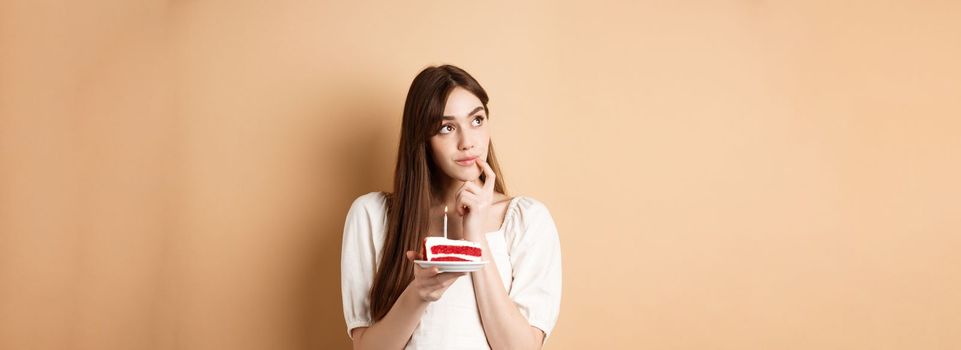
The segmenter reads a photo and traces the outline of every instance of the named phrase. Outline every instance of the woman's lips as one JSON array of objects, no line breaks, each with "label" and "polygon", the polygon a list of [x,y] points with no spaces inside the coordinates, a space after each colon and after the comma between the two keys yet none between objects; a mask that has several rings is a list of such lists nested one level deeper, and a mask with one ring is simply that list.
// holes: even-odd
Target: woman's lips
[{"label": "woman's lips", "polygon": [[463,166],[469,166],[473,165],[477,157],[471,157],[473,158],[469,158],[462,160],[456,160],[455,162],[460,165]]}]

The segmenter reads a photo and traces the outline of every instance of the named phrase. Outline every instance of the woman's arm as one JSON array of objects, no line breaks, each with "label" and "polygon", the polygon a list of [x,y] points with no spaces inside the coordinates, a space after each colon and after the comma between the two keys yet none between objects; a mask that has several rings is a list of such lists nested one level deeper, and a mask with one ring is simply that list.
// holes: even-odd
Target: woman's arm
[{"label": "woman's arm", "polygon": [[492,203],[496,175],[491,167],[483,160],[477,159],[475,163],[484,173],[486,177],[482,186],[471,181],[464,184],[456,195],[457,213],[464,216],[464,236],[469,240],[480,244],[482,249],[482,260],[491,262],[479,271],[471,272],[476,300],[487,339],[492,349],[538,349],[543,345],[544,334],[539,328],[532,327],[508,295],[500,276],[482,228],[482,224]]},{"label": "woman's arm", "polygon": [[408,286],[385,316],[384,318],[369,327],[361,327],[353,329],[351,333],[353,341],[353,349],[357,350],[368,349],[404,349],[411,335],[418,324],[429,302],[420,299]]},{"label": "woman's arm", "polygon": [[[466,273],[441,273],[437,267],[426,269],[414,264],[414,280],[408,285],[388,312],[382,319],[368,327],[359,327],[352,330],[353,349],[357,350],[376,349],[403,349],[418,325],[429,303],[438,300],[452,283],[459,277],[466,275]],[[407,251],[407,258],[413,262],[415,256],[415,252]]]},{"label": "woman's arm", "polygon": [[490,261],[484,268],[472,273],[475,295],[485,332],[492,349],[540,349],[543,343],[544,333],[539,329],[530,325],[507,294],[486,240],[481,240],[483,261]]}]

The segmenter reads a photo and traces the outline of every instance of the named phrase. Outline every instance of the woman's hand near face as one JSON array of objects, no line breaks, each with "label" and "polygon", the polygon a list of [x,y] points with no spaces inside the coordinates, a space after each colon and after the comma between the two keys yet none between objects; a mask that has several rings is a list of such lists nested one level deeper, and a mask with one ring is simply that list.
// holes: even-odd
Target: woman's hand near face
[{"label": "woman's hand near face", "polygon": [[471,181],[465,182],[458,192],[455,198],[457,213],[463,217],[463,229],[464,239],[475,241],[479,241],[483,232],[483,224],[493,203],[494,195],[495,173],[486,161],[479,158],[474,162],[486,176],[483,184],[479,184],[480,180]]},{"label": "woman's hand near face", "polygon": [[[423,268],[414,262],[414,279],[409,286],[414,288],[416,295],[424,301],[431,302],[439,300],[444,293],[457,278],[466,275],[466,272],[449,272],[441,273],[438,267]],[[407,251],[406,255],[409,260],[413,262],[416,256],[415,251]]]}]

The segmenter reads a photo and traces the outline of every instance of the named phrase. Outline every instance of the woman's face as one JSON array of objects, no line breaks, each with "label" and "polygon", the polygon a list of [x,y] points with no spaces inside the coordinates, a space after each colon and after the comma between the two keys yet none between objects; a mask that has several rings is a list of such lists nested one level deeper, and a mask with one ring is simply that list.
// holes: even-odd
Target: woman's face
[{"label": "woman's face", "polygon": [[454,180],[469,181],[478,179],[482,172],[474,162],[473,158],[487,159],[490,131],[487,125],[487,116],[482,103],[478,98],[466,89],[456,86],[449,95],[445,108],[441,127],[437,134],[431,137],[430,141],[433,152],[432,156],[434,161],[444,173]]}]

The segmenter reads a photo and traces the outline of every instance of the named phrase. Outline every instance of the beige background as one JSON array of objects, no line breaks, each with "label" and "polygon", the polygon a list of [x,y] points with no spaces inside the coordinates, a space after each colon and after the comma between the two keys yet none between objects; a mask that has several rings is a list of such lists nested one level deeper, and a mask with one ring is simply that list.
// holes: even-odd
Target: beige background
[{"label": "beige background", "polygon": [[307,1],[3,1],[0,5],[0,349],[347,349],[339,291],[339,252],[344,216],[354,197],[390,186],[404,96],[413,76],[427,64],[454,63],[473,73],[490,92],[493,136],[511,193],[534,196],[550,207],[561,233],[565,268],[562,313],[548,349],[961,349],[961,51],[961,5],[951,1],[779,2],[775,1],[498,3],[449,1],[330,4]]}]

